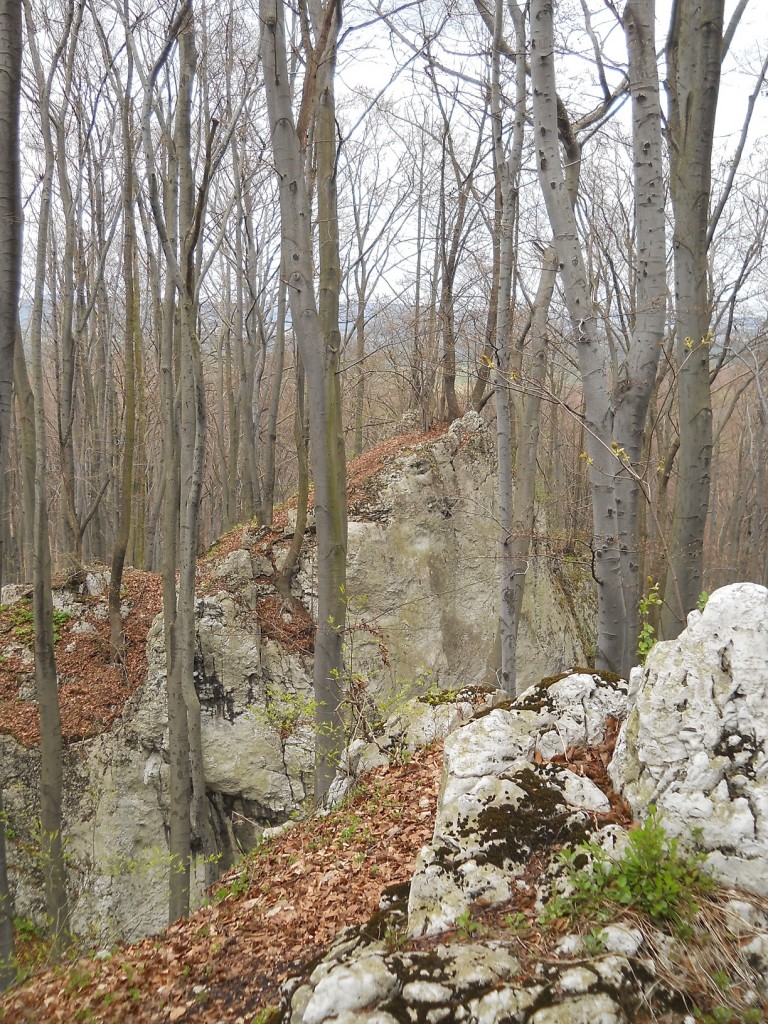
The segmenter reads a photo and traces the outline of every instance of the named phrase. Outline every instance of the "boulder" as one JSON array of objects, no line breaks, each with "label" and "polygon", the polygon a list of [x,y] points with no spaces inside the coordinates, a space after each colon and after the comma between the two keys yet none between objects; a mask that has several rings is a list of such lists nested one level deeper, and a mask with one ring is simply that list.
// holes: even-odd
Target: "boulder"
[{"label": "boulder", "polygon": [[[353,671],[366,678],[375,693],[390,695],[407,686],[423,689],[432,679],[449,688],[473,684],[498,685],[498,542],[495,438],[480,416],[472,411],[454,423],[444,435],[402,450],[352,494],[349,510],[347,580],[349,654]],[[583,587],[577,574],[567,579],[564,565],[532,552],[526,574],[526,587],[518,638],[518,686],[522,690],[546,676],[585,662],[584,638],[592,635],[591,587]],[[314,612],[317,569],[313,544],[308,545],[298,577],[300,599]]]},{"label": "boulder", "polygon": [[721,588],[711,595],[703,611],[690,613],[687,627],[676,640],[657,644],[650,652],[644,669],[633,672],[631,706],[611,768],[612,777],[641,819],[654,804],[665,828],[672,834],[691,837],[707,851],[709,865],[720,879],[768,896],[768,616],[768,589],[755,584],[741,583]]},{"label": "boulder", "polygon": [[607,682],[596,674],[576,673],[527,690],[509,709],[495,708],[449,735],[445,741],[443,776],[432,843],[420,851],[411,885],[408,914],[408,933],[411,937],[438,934],[450,928],[474,904],[491,905],[509,900],[533,855],[556,844],[582,842],[592,829],[595,812],[604,813],[611,809],[607,798],[590,780],[555,765],[539,763],[574,746],[587,747],[602,742],[607,717],[623,717],[627,685],[622,681]]}]

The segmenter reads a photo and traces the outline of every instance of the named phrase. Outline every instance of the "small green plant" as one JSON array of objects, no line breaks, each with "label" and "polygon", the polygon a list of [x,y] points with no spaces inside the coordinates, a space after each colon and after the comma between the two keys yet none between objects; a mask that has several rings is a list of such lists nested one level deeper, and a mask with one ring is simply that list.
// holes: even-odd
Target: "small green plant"
[{"label": "small green plant", "polygon": [[61,638],[61,631],[68,621],[72,618],[71,613],[61,610],[53,610],[53,636],[54,644],[58,643]]},{"label": "small green plant", "polygon": [[252,708],[251,710],[255,717],[274,729],[283,744],[302,727],[313,727],[317,710],[317,702],[311,695],[284,691],[272,686],[267,686],[265,692],[265,706],[261,708]]},{"label": "small green plant", "polygon": [[733,981],[726,971],[722,970],[717,970],[712,973],[711,978],[712,982],[723,992],[728,992],[733,985]]},{"label": "small green plant", "polygon": [[467,940],[480,933],[482,929],[480,923],[473,920],[470,911],[467,909],[457,916],[455,924],[456,926],[456,931],[460,938]]},{"label": "small green plant", "polygon": [[375,839],[370,829],[365,826],[362,818],[355,814],[349,813],[340,825],[336,839],[336,846],[342,846],[354,842],[370,843]]},{"label": "small green plant", "polygon": [[88,969],[76,964],[70,969],[64,990],[71,995],[78,993],[92,983],[93,977]]},{"label": "small green plant", "polygon": [[383,936],[383,941],[386,948],[389,952],[398,952],[404,948],[408,940],[406,931],[404,927],[391,924],[386,926]]},{"label": "small green plant", "polygon": [[698,909],[697,898],[711,891],[715,883],[703,870],[704,854],[688,852],[681,847],[678,839],[667,835],[659,821],[655,808],[651,807],[649,816],[643,826],[630,833],[628,847],[619,861],[613,861],[598,844],[590,843],[562,853],[561,862],[565,864],[572,891],[569,897],[555,897],[546,909],[545,918],[551,920],[555,917],[583,915],[601,920],[611,916],[611,907],[617,905],[645,912],[656,925],[668,923],[680,937],[690,936],[692,921]]},{"label": "small green plant", "polygon": [[[4,616],[16,639],[25,646],[32,647],[35,639],[34,616],[31,601],[27,598],[10,605],[0,605],[0,615]],[[58,643],[61,638],[61,631],[64,626],[71,618],[71,613],[61,610],[53,610],[53,637],[54,643]]]},{"label": "small green plant", "polygon": [[653,582],[649,577],[649,593],[640,599],[638,610],[641,624],[638,639],[638,656],[640,663],[644,664],[650,651],[655,645],[657,641],[656,632],[654,627],[649,620],[652,608],[662,605],[662,600],[659,594],[659,582]]},{"label": "small green plant", "polygon": [[530,930],[530,923],[525,915],[519,912],[505,914],[502,919],[504,926],[511,932],[516,935],[522,935],[526,933]]},{"label": "small green plant", "polygon": [[247,893],[250,885],[250,880],[247,872],[244,871],[231,879],[214,892],[213,897],[216,903],[222,902],[231,896],[237,898]]},{"label": "small green plant", "polygon": [[276,1024],[279,1014],[279,1007],[276,1005],[272,1005],[259,1010],[251,1019],[250,1024]]},{"label": "small green plant", "polygon": [[693,1016],[699,1024],[760,1024],[764,1021],[762,1010],[756,1007],[738,1011],[723,1005],[713,1006],[709,1011],[704,1011],[695,1006],[693,1010]]},{"label": "small green plant", "polygon": [[698,595],[697,606],[697,611],[703,612],[705,608],[709,598],[709,592],[703,591]]},{"label": "small green plant", "polygon": [[593,956],[605,952],[606,948],[604,932],[598,928],[591,929],[583,936],[584,946],[588,954]]},{"label": "small green plant", "polygon": [[406,765],[410,763],[413,755],[404,741],[397,744],[393,745],[388,754],[391,765]]},{"label": "small green plant", "polygon": [[438,680],[431,676],[431,673],[425,672],[416,681],[422,683],[428,679],[429,684],[425,693],[419,698],[421,702],[436,706],[443,704],[454,703],[460,691],[458,689],[442,688]]}]

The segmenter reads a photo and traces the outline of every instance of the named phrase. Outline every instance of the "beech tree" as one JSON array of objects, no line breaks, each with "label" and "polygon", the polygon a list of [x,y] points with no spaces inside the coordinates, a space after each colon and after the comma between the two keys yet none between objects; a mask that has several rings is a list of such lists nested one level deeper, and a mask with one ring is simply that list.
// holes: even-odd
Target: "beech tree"
[{"label": "beech tree", "polygon": [[[0,154],[0,591],[2,587],[7,523],[5,484],[12,405],[14,353],[18,332],[18,315],[22,254],[22,223],[19,145],[19,123],[22,57],[22,23],[21,0],[0,0],[0,128],[4,141]],[[5,990],[15,979],[13,920],[6,859],[6,831],[2,787],[0,782],[0,991]]]},{"label": "beech tree", "polygon": [[[722,59],[728,43],[723,34],[725,0],[674,0],[669,31],[666,41],[670,194],[674,217],[673,244],[677,380],[681,443],[677,455],[678,473],[661,626],[664,637],[675,637],[685,625],[686,614],[696,606],[703,584],[703,546],[710,499],[712,441],[712,415],[710,385],[711,308],[708,277],[708,239],[712,153]],[[734,15],[733,30],[745,6],[742,2]]]},{"label": "beech tree", "polygon": [[[639,525],[638,520],[640,461],[648,403],[654,386],[664,328],[665,299],[664,196],[659,88],[654,39],[654,3],[627,1],[622,18],[629,55],[629,85],[632,98],[635,226],[637,253],[634,271],[637,296],[632,340],[612,376],[611,363],[604,339],[598,334],[575,215],[567,193],[562,157],[558,145],[558,105],[555,81],[553,0],[533,0],[531,7],[533,114],[539,177],[559,259],[559,269],[575,334],[585,406],[586,456],[592,496],[594,575],[597,583],[598,623],[595,665],[626,674],[636,659],[637,609],[640,593]],[[569,161],[579,161],[581,152],[574,138]]]},{"label": "beech tree", "polygon": [[[279,182],[283,260],[293,327],[306,378],[317,537],[317,621],[313,676],[316,706],[315,800],[321,802],[334,776],[343,733],[339,707],[343,698],[346,559],[347,541],[345,449],[341,415],[339,303],[340,275],[336,186],[337,182],[334,75],[341,14],[340,0],[299,4],[300,30],[306,63],[301,100],[295,117],[286,45],[284,0],[260,0],[261,51],[274,160]],[[319,279],[316,294],[313,263],[313,234],[310,177],[311,142],[315,145]]]},{"label": "beech tree", "polygon": [[45,73],[38,43],[37,29],[29,0],[24,0],[27,38],[35,76],[43,135],[45,164],[41,188],[35,258],[34,298],[29,327],[31,366],[31,387],[34,399],[35,474],[34,485],[33,570],[33,609],[35,632],[35,679],[40,719],[41,745],[41,859],[45,881],[46,899],[54,952],[60,953],[68,938],[69,917],[62,823],[63,781],[63,749],[57,673],[54,657],[51,558],[48,528],[48,518],[46,422],[42,350],[43,314],[55,161],[55,152],[50,105],[54,79],[61,63],[63,68],[62,102],[68,103],[72,82],[71,58],[82,12],[70,4],[66,12],[59,38],[51,41],[53,49],[48,74]]}]

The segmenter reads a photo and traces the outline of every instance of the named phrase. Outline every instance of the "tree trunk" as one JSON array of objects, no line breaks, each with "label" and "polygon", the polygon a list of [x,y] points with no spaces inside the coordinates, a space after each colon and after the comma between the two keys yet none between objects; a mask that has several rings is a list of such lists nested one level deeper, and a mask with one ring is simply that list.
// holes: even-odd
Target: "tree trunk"
[{"label": "tree trunk", "polygon": [[[344,670],[343,649],[347,531],[346,526],[346,473],[340,399],[338,306],[340,285],[336,207],[336,132],[333,83],[340,8],[334,0],[323,8],[316,47],[308,56],[307,87],[297,127],[294,121],[285,46],[283,0],[261,0],[262,56],[275,164],[279,175],[283,255],[293,326],[306,374],[317,528],[318,602],[314,666],[314,685],[317,710],[315,800],[320,803],[332,781],[343,740],[343,725],[340,714]],[[309,194],[301,148],[312,112],[316,117],[320,286],[320,308],[316,305],[313,276]]]},{"label": "tree trunk", "polygon": [[[69,921],[62,830],[62,739],[56,667],[54,661],[50,549],[48,532],[46,420],[44,398],[42,332],[55,154],[50,130],[49,85],[44,76],[34,36],[35,32],[29,0],[24,0],[27,33],[38,86],[41,120],[44,127],[45,169],[41,184],[33,303],[29,332],[31,359],[31,385],[34,396],[36,457],[33,541],[33,609],[35,632],[35,678],[40,717],[41,743],[41,857],[45,882],[46,898],[54,954],[59,955],[68,939]],[[53,60],[55,64],[62,55],[71,25],[71,10]]]},{"label": "tree trunk", "polygon": [[[616,510],[612,481],[615,474],[615,460],[610,445],[613,438],[613,418],[612,391],[604,352],[596,331],[593,306],[588,287],[575,216],[569,199],[558,144],[558,117],[554,67],[553,0],[531,0],[532,45],[531,67],[536,155],[540,181],[559,259],[559,269],[564,285],[571,320],[576,332],[576,343],[585,401],[586,452],[592,497],[593,533],[592,545],[598,601],[598,631],[595,662],[597,668],[617,670],[623,661],[624,621],[624,602]],[[567,155],[568,163],[580,162],[580,147],[572,135]]]},{"label": "tree trunk", "polygon": [[637,660],[638,608],[642,592],[642,548],[640,502],[645,500],[646,493],[641,487],[645,425],[656,379],[665,327],[666,295],[665,196],[662,149],[660,94],[655,42],[655,0],[627,0],[623,18],[629,57],[629,72],[632,107],[636,250],[633,269],[635,305],[634,329],[624,365],[619,370],[614,430],[620,463],[615,476],[616,499],[625,610],[623,656],[618,671],[626,677]]},{"label": "tree trunk", "polygon": [[670,191],[674,216],[673,241],[677,376],[680,443],[668,571],[665,583],[661,628],[664,638],[675,637],[684,626],[687,613],[696,606],[703,584],[703,542],[709,508],[712,441],[712,420],[709,358],[711,305],[708,280],[707,243],[713,139],[721,70],[724,0],[675,0],[667,43],[668,148],[670,167]]},{"label": "tree trunk", "polygon": [[122,197],[124,228],[123,269],[125,295],[124,354],[125,421],[122,470],[120,483],[119,522],[112,559],[108,602],[112,653],[116,663],[123,666],[125,641],[121,616],[121,591],[124,565],[130,535],[134,489],[133,479],[136,424],[135,356],[139,329],[138,288],[135,279],[135,227],[133,189],[133,154],[131,123],[133,65],[132,52],[128,50],[127,82],[122,99],[123,166],[123,193]]},{"label": "tree trunk", "polygon": [[286,293],[284,281],[285,276],[281,265],[279,276],[275,333],[275,340],[272,365],[270,402],[267,421],[263,498],[263,521],[267,524],[272,523],[275,495],[275,464],[278,417],[284,367],[285,345]]},{"label": "tree trunk", "polygon": [[297,454],[298,476],[296,518],[296,525],[289,549],[275,578],[275,586],[281,594],[288,607],[292,607],[291,580],[302,548],[307,525],[309,482],[308,446],[309,441],[305,410],[305,378],[300,355],[296,352],[296,396],[294,414],[294,440]]},{"label": "tree trunk", "polygon": [[[0,0],[0,128],[3,138],[0,159],[0,591],[2,587],[8,528],[6,508],[5,482],[12,414],[12,397],[14,373],[14,353],[18,337],[18,316],[22,255],[22,223],[19,145],[19,122],[22,52],[22,25],[20,0]],[[4,991],[16,978],[12,905],[8,882],[6,851],[6,828],[2,791],[0,787],[0,991]]]},{"label": "tree trunk", "polygon": [[512,289],[514,273],[514,234],[518,213],[519,179],[522,160],[525,113],[525,41],[522,16],[517,8],[514,13],[517,46],[515,67],[516,97],[513,135],[509,155],[504,153],[500,67],[503,15],[503,0],[496,0],[493,37],[491,100],[494,169],[497,184],[495,194],[500,205],[494,220],[500,224],[499,250],[499,281],[495,338],[494,382],[498,468],[499,548],[500,580],[499,622],[500,650],[500,686],[509,697],[516,696],[516,653],[517,645],[516,582],[519,569],[515,556],[515,500],[513,474],[514,454],[514,419],[511,389],[512,357]]}]

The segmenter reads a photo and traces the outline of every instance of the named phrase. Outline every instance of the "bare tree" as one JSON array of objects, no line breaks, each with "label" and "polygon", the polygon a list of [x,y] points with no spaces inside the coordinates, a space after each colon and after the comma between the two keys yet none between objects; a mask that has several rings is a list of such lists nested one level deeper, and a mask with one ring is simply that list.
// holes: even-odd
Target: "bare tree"
[{"label": "bare tree", "polygon": [[[5,483],[12,404],[14,353],[17,339],[22,250],[22,223],[19,145],[19,123],[22,55],[22,20],[20,0],[1,0],[0,5],[0,126],[5,140],[0,155],[0,590],[2,586],[7,524]],[[13,921],[6,860],[6,832],[2,788],[0,784],[0,991],[5,990],[15,978]]]},{"label": "bare tree", "polygon": [[[55,164],[55,153],[50,116],[50,99],[54,76],[70,42],[70,35],[76,15],[73,5],[69,5],[59,39],[55,42],[49,72],[45,75],[36,36],[36,28],[29,0],[24,0],[27,35],[36,79],[45,151],[45,169],[41,190],[35,265],[34,297],[29,332],[32,371],[30,376],[34,400],[35,447],[35,488],[33,548],[33,609],[35,629],[35,678],[40,717],[41,747],[41,856],[45,878],[46,898],[54,950],[60,952],[68,938],[69,918],[62,824],[63,780],[61,719],[58,696],[58,683],[54,654],[50,548],[48,531],[46,421],[44,398],[42,331],[50,218]],[[64,77],[71,83],[71,76]]]},{"label": "bare tree", "polygon": [[669,103],[668,146],[670,165],[670,192],[674,217],[673,244],[677,378],[681,444],[677,456],[678,473],[661,630],[664,637],[675,637],[684,626],[687,612],[695,607],[703,585],[703,545],[710,498],[710,471],[712,448],[712,417],[710,383],[710,327],[711,311],[707,260],[712,151],[724,42],[724,0],[675,0],[666,45],[667,70],[666,89]]},{"label": "bare tree", "polygon": [[[626,3],[623,20],[629,51],[629,81],[633,105],[633,146],[635,173],[635,228],[639,244],[635,270],[638,293],[637,311],[631,345],[612,376],[609,354],[597,328],[574,211],[568,198],[562,159],[558,147],[558,103],[555,84],[553,15],[552,0],[533,0],[531,5],[533,110],[539,176],[559,258],[559,268],[574,329],[585,402],[586,451],[592,496],[594,573],[598,592],[597,666],[626,674],[634,661],[639,591],[638,522],[639,466],[647,408],[655,380],[664,325],[665,291],[663,166],[661,156],[661,115],[653,33],[654,19],[653,3]],[[577,163],[582,156],[575,136],[571,136],[567,161]]]},{"label": "bare tree", "polygon": [[[338,34],[341,21],[340,0],[298,7],[306,64],[301,105],[295,119],[286,51],[285,16],[283,0],[262,0],[260,7],[262,26],[261,49],[275,166],[279,177],[283,264],[286,273],[292,322],[306,376],[317,530],[318,600],[313,683],[317,708],[315,801],[323,798],[335,774],[335,762],[342,739],[340,712],[344,669],[343,652],[347,534],[345,449],[341,417],[339,303],[340,281],[338,222],[336,203],[336,138],[334,81]],[[318,199],[319,305],[315,296],[310,191],[307,178],[306,149],[310,133],[314,136]]]}]

